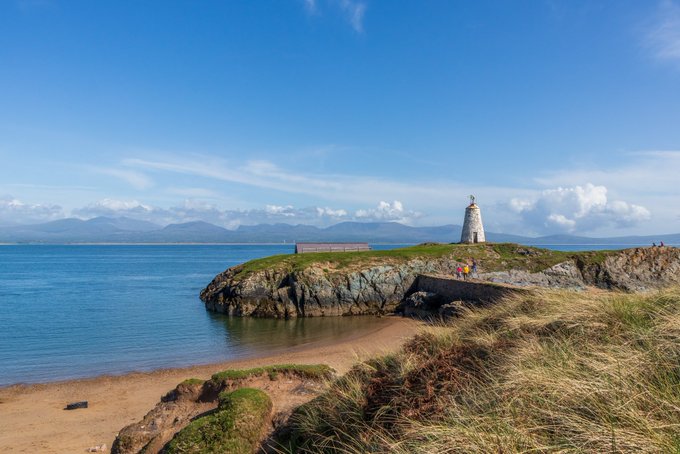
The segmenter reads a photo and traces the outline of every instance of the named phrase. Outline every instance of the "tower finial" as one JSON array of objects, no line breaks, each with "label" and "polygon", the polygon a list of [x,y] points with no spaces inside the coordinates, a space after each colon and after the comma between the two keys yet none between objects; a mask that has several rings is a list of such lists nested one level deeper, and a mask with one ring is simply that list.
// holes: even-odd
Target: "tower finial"
[{"label": "tower finial", "polygon": [[475,204],[475,200],[476,200],[474,195],[470,195],[469,197],[470,199],[471,205],[474,205]]}]

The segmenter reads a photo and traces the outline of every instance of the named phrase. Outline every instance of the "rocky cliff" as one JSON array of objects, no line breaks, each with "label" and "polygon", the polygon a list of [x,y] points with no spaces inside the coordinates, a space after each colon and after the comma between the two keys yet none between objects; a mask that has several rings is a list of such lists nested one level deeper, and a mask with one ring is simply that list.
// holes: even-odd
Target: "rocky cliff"
[{"label": "rocky cliff", "polygon": [[201,297],[208,309],[232,315],[245,315],[284,318],[304,316],[324,316],[382,314],[392,312],[412,285],[417,275],[426,272],[451,273],[453,264],[449,258],[439,258],[430,260],[414,259],[402,264],[371,266],[357,271],[339,272],[330,272],[322,262],[298,271],[263,270],[239,279],[240,267],[232,268],[217,276],[206,289],[201,292]]},{"label": "rocky cliff", "polygon": [[590,286],[606,289],[632,292],[650,290],[680,283],[680,249],[669,247],[648,247],[596,253],[575,253],[566,260],[537,272],[531,272],[521,269],[511,269],[502,271],[484,272],[479,274],[479,279],[522,286],[532,286],[579,289]]},{"label": "rocky cliff", "polygon": [[553,251],[510,244],[484,244],[473,245],[424,245],[391,251],[374,251],[363,253],[304,254],[273,257],[254,261],[231,268],[220,274],[202,291],[200,297],[205,302],[207,309],[232,315],[286,318],[305,316],[329,316],[391,313],[412,289],[417,276],[424,273],[452,274],[459,263],[478,262],[478,279],[517,285],[571,288],[596,287],[629,291],[646,290],[680,282],[680,248],[638,248],[619,251],[596,251],[573,253]]}]

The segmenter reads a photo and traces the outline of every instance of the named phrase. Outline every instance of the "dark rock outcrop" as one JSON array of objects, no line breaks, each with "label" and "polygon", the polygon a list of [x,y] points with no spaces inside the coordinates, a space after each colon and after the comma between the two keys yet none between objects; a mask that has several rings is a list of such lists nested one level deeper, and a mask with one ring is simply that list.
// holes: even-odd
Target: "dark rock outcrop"
[{"label": "dark rock outcrop", "polygon": [[286,318],[302,316],[328,316],[392,313],[412,285],[419,274],[432,272],[450,274],[455,264],[449,257],[428,260],[414,259],[402,264],[374,266],[355,271],[329,273],[322,264],[310,266],[301,271],[282,272],[273,270],[265,270],[252,273],[239,279],[239,267],[231,268],[217,276],[200,295],[209,310],[235,315]]}]

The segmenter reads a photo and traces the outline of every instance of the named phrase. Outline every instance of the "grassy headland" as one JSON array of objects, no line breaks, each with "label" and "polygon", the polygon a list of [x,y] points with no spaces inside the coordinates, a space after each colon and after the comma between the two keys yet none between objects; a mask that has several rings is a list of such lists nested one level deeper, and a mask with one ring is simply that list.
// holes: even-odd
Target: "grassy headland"
[{"label": "grassy headland", "polygon": [[576,258],[586,264],[599,263],[617,251],[596,251],[574,252],[557,251],[509,243],[451,244],[426,243],[421,245],[389,250],[377,250],[357,252],[343,252],[276,255],[250,261],[238,267],[235,278],[243,278],[254,272],[267,270],[288,272],[299,271],[311,266],[321,264],[329,271],[358,269],[374,265],[400,264],[414,259],[427,259],[447,257],[460,262],[468,262],[474,259],[487,271],[499,271],[511,269],[521,269],[529,271],[539,271],[569,259]]},{"label": "grassy headland", "polygon": [[448,326],[435,327],[411,340],[401,352],[362,363],[332,385],[329,391],[297,410],[292,419],[290,438],[280,440],[285,452],[365,453],[370,452],[417,453],[476,452],[680,452],[680,288],[647,294],[625,294],[595,291],[578,293],[552,290],[509,299],[492,307],[470,310]]}]

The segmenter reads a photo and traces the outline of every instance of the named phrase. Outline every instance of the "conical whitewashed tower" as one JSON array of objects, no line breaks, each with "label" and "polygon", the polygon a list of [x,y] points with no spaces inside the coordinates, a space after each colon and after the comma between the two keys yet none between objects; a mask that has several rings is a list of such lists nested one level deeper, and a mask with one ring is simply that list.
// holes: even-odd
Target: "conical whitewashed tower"
[{"label": "conical whitewashed tower", "polygon": [[485,235],[483,227],[480,208],[475,204],[475,197],[471,195],[470,198],[471,204],[465,209],[465,216],[461,236],[461,243],[478,243],[485,242]]}]

